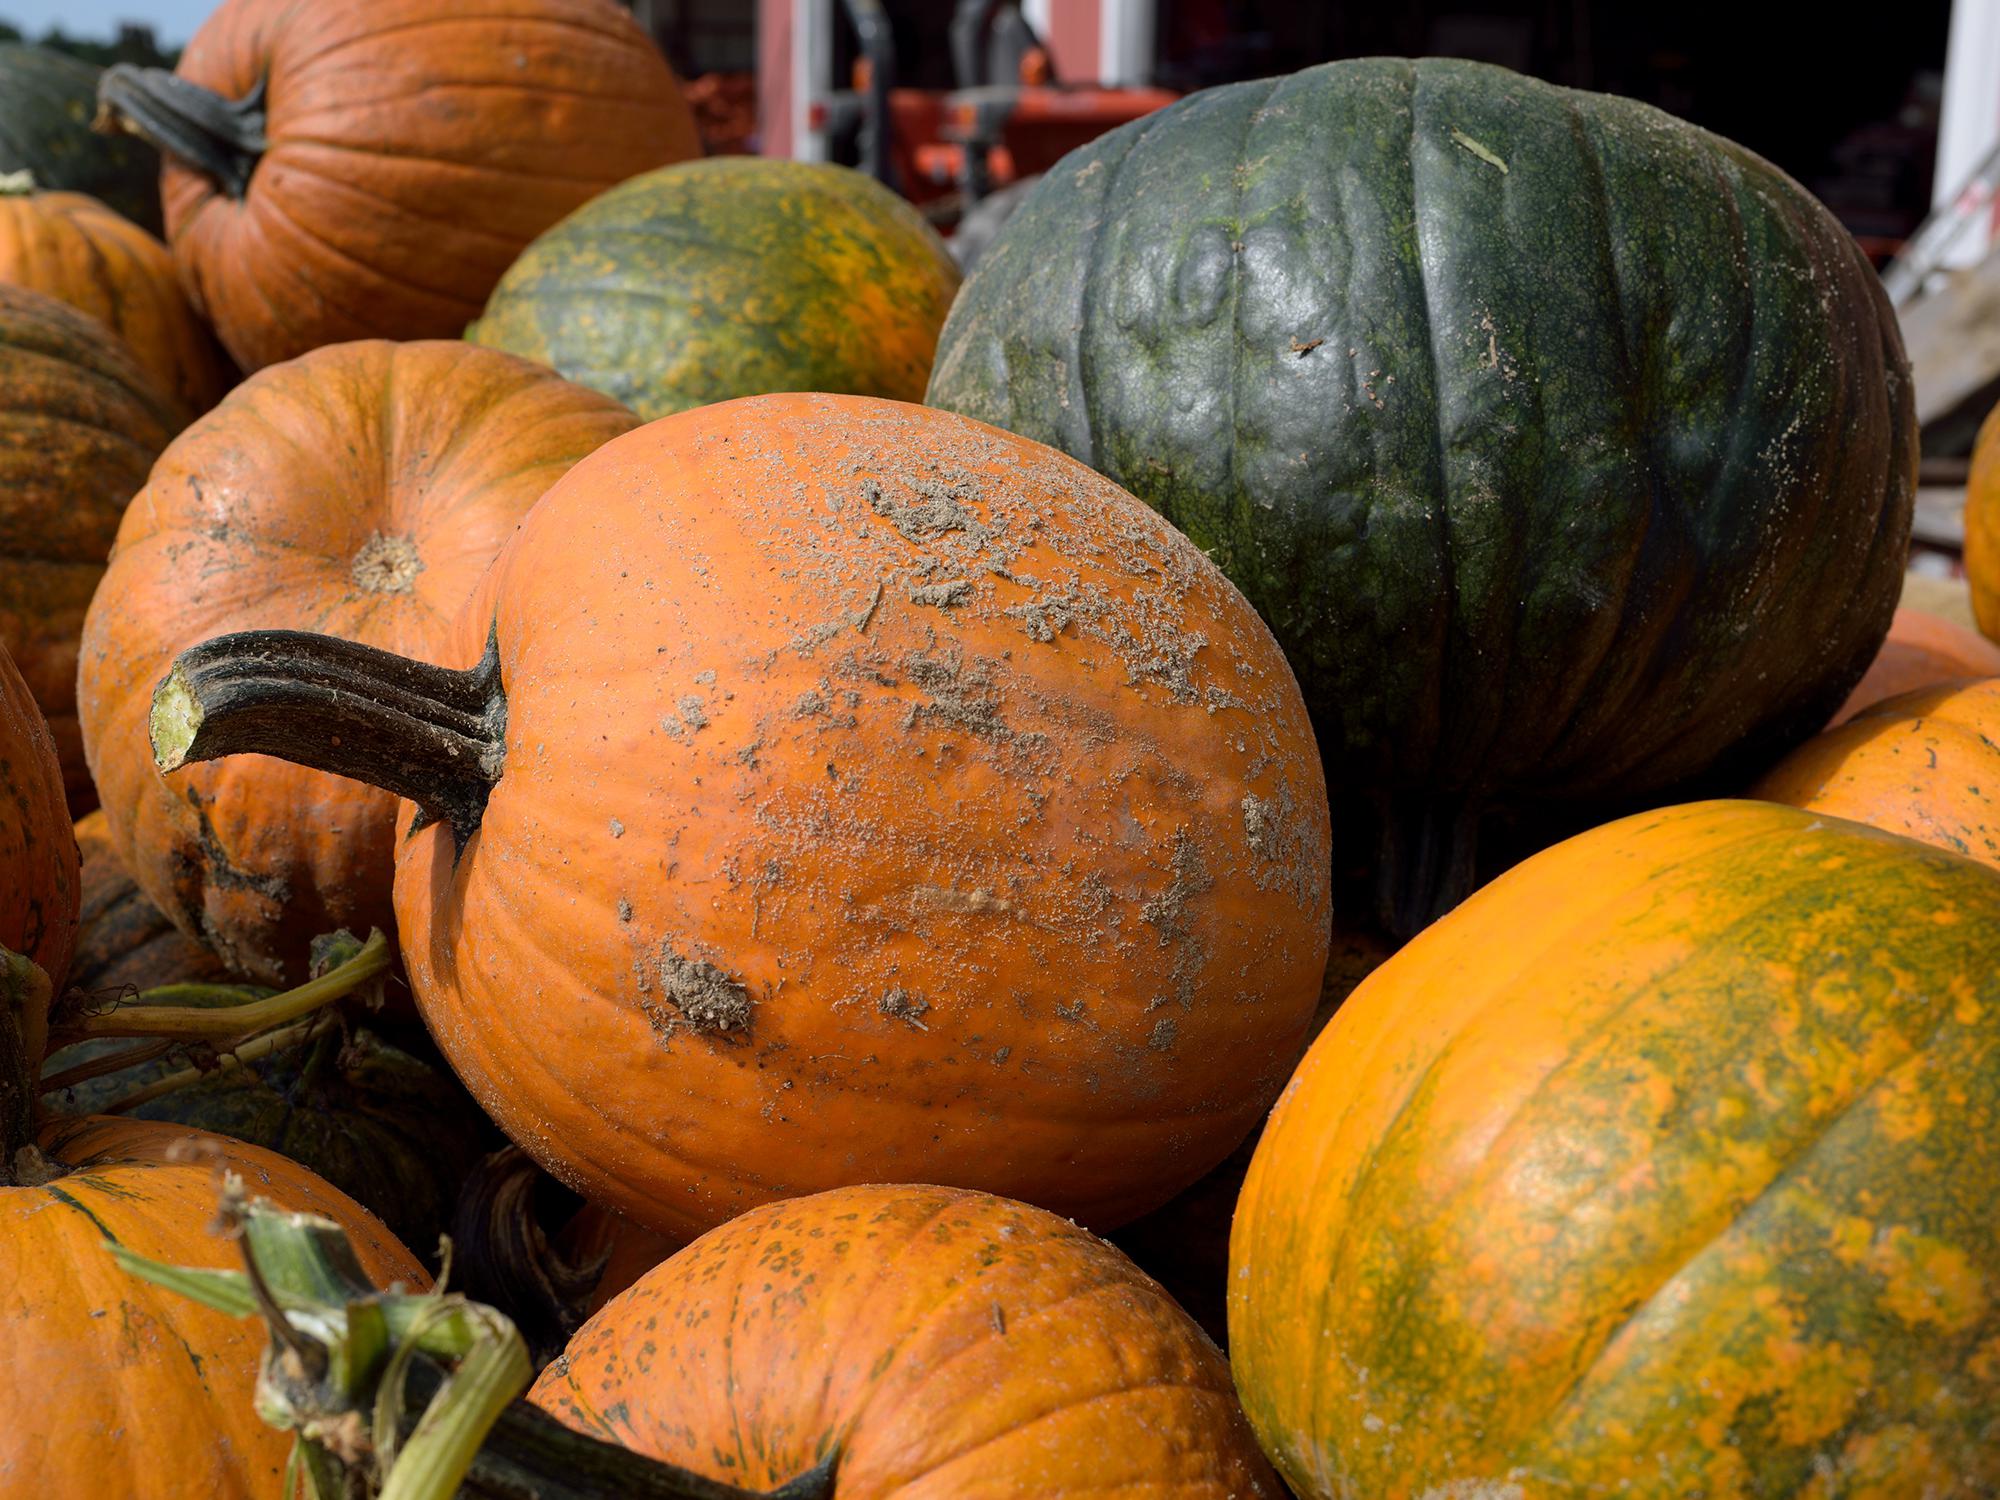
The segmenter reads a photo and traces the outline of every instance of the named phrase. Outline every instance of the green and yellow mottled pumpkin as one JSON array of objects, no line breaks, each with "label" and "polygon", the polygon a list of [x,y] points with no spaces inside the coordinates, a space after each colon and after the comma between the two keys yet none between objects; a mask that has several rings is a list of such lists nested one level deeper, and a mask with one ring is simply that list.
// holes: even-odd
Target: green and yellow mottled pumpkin
[{"label": "green and yellow mottled pumpkin", "polygon": [[552,366],[571,379],[609,394],[649,419],[741,396],[790,391],[818,391],[918,401],[923,397],[939,332],[958,285],[958,274],[942,242],[913,209],[871,179],[841,166],[728,156],[681,164],[639,176],[587,204],[537,239],[505,275],[467,338]]},{"label": "green and yellow mottled pumpkin", "polygon": [[1301,1497],[1437,1497],[1966,1497],[2000,1494],[2000,1028],[2000,881],[1976,862],[1837,819],[1756,802],[1706,802],[1628,818],[1549,849],[1492,884],[1375,971],[1321,1035],[1271,1117],[1238,1209],[1231,1248],[1230,1334],[1236,1380],[1264,1445]]}]

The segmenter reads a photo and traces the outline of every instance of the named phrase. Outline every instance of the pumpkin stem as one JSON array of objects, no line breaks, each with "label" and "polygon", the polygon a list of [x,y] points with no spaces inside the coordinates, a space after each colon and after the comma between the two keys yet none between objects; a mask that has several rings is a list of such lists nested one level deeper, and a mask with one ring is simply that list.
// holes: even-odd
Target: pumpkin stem
[{"label": "pumpkin stem", "polygon": [[381,1496],[381,1500],[522,1500],[831,1500],[835,1460],[833,1455],[776,1491],[759,1492],[716,1481],[578,1432],[517,1397],[531,1375],[527,1352],[511,1322],[495,1309],[454,1294],[412,1294],[398,1286],[379,1293],[365,1281],[344,1230],[328,1221],[245,1198],[240,1182],[224,1187],[222,1218],[240,1238],[246,1270],[218,1271],[166,1266],[109,1243],[106,1247],[125,1271],[230,1315],[263,1317],[273,1332],[257,1391],[257,1410],[271,1425],[300,1434],[301,1465],[328,1480],[327,1493]]},{"label": "pumpkin stem", "polygon": [[542,1188],[556,1186],[519,1146],[508,1145],[484,1157],[465,1179],[453,1212],[450,1231],[466,1294],[507,1308],[540,1367],[558,1355],[586,1318],[591,1295],[607,1271],[610,1251],[573,1263],[550,1241],[537,1208]]},{"label": "pumpkin stem", "polygon": [[163,773],[193,762],[243,753],[264,754],[373,785],[416,803],[421,815],[411,831],[437,821],[450,826],[460,852],[479,826],[492,787],[501,777],[505,751],[506,702],[501,683],[497,642],[491,633],[483,660],[469,671],[453,671],[334,637],[291,631],[247,631],[212,639],[182,652],[154,695],[150,726],[155,762]]},{"label": "pumpkin stem", "polygon": [[162,152],[211,177],[234,199],[243,199],[259,159],[267,149],[265,104],[266,80],[261,80],[243,99],[232,101],[165,70],[120,63],[109,68],[99,80],[97,129],[106,133],[121,130],[141,137]]},{"label": "pumpkin stem", "polygon": [[0,1186],[16,1186],[21,1155],[32,1151],[36,1135],[36,1110],[38,1090],[35,1083],[39,1059],[30,1060],[27,1033],[35,1017],[47,1014],[51,985],[47,974],[31,960],[0,946]]},{"label": "pumpkin stem", "polygon": [[1382,859],[1378,874],[1377,897],[1378,915],[1395,938],[1409,939],[1465,900],[1476,887],[1476,861],[1480,811],[1464,799],[1392,793],[1382,800],[1380,815]]}]

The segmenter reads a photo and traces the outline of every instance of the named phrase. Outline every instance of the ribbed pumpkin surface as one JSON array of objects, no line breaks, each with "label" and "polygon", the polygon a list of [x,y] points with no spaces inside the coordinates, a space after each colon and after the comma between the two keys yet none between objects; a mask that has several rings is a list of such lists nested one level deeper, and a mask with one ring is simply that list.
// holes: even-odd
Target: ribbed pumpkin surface
[{"label": "ribbed pumpkin surface", "polygon": [[353,0],[303,6],[288,0],[224,0],[190,41],[176,72],[232,101],[264,86],[266,146],[242,199],[231,198],[214,179],[169,158],[162,180],[169,236],[185,282],[237,362],[248,372],[331,343],[370,337],[456,338],[524,245],[576,207],[627,177],[700,152],[693,120],[670,69],[627,11],[608,0],[484,0],[470,9],[447,0]]},{"label": "ribbed pumpkin surface", "polygon": [[183,933],[144,895],[117,855],[101,808],[76,822],[73,833],[81,856],[81,909],[70,983],[87,993],[141,990],[171,983],[225,981],[229,974],[218,956]]},{"label": "ribbed pumpkin surface", "polygon": [[77,650],[83,621],[128,500],[145,482],[151,464],[184,420],[177,405],[108,328],[49,296],[0,283],[0,635],[54,732],[72,807],[81,812],[94,804],[76,713]]},{"label": "ribbed pumpkin surface", "polygon": [[97,112],[98,68],[69,56],[36,47],[0,43],[0,175],[28,169],[43,188],[88,193],[154,235],[163,232],[159,158],[151,147],[129,134],[100,134],[90,129]]},{"label": "ribbed pumpkin surface", "polygon": [[[0,640],[0,947],[26,957],[45,970],[58,994],[69,972],[76,937],[79,902],[79,861],[76,847],[70,836],[61,769],[46,723],[13,664],[4,640]],[[30,1048],[39,1060],[40,1017],[29,1018]]]},{"label": "ribbed pumpkin surface", "polygon": [[153,691],[180,649],[235,629],[315,629],[427,659],[438,652],[466,595],[536,500],[575,462],[636,423],[625,409],[536,365],[454,341],[360,342],[332,347],[253,376],[167,450],[118,534],[116,557],[87,617],[78,687],[86,746],[119,857],[154,904],[240,974],[273,984],[304,981],[311,939],[334,928],[394,930],[389,891],[395,798],[358,783],[259,757],[219,762],[164,781],[151,762],[146,725]]},{"label": "ribbed pumpkin surface", "polygon": [[911,207],[871,179],[843,167],[750,157],[722,157],[670,167],[632,180],[584,207],[536,241],[503,279],[467,338],[551,365],[571,378],[606,392],[649,419],[727,399],[777,391],[821,391],[921,400],[940,328],[958,286],[958,274],[941,240]]},{"label": "ribbed pumpkin surface", "polygon": [[1979,864],[1835,819],[1762,804],[1715,801],[1628,818],[1549,849],[1489,886],[1374,972],[1323,1033],[1273,1113],[1239,1206],[1232,1244],[1230,1331],[1236,1380],[1264,1445],[1302,1497],[1513,1497],[1987,1496],[2000,1490],[2000,1091],[2000,881]]},{"label": "ribbed pumpkin surface", "polygon": [[1975,616],[1981,632],[1989,639],[2000,641],[2000,407],[1983,421],[1975,444],[1964,509],[1964,563]]},{"label": "ribbed pumpkin surface", "polygon": [[87,195],[39,191],[24,195],[0,195],[0,280],[45,292],[95,317],[119,334],[163,389],[174,395],[190,417],[206,411],[221,398],[235,378],[212,334],[191,309],[178,282],[171,255],[164,244]]},{"label": "ribbed pumpkin surface", "polygon": [[1478,63],[1368,59],[1207,91],[1103,137],[1053,168],[978,266],[942,333],[929,401],[1065,448],[1160,509],[1216,560],[1267,618],[1302,681],[1343,823],[1386,818],[1385,849],[1464,841],[1463,824],[1487,804],[1647,793],[1732,756],[1750,767],[1823,726],[1876,653],[1898,596],[1913,492],[1916,426],[1901,339],[1876,277],[1838,222],[1792,181],[1746,150],[1633,101],[1563,90]]},{"label": "ribbed pumpkin surface", "polygon": [[1123,1500],[1275,1500],[1280,1491],[1241,1417],[1221,1354],[1161,1289],[1110,1246],[1058,1216],[989,1195],[941,1188],[868,1186],[842,1189],[755,1210],[712,1232],[655,1269],[595,1315],[529,1395],[573,1428],[759,1492],[798,1477],[838,1449],[834,1494],[841,1500],[997,1500],[1007,1497],[1119,1496]]},{"label": "ribbed pumpkin surface", "polygon": [[[429,1284],[421,1266],[365,1210],[304,1169],[270,1152],[170,1125],[94,1118],[58,1125],[43,1137],[42,1148],[66,1172],[42,1187],[0,1187],[0,1321],[8,1330],[6,1359],[0,1361],[0,1477],[8,1494],[136,1500],[268,1500],[278,1494],[292,1437],[266,1425],[253,1409],[253,1387],[268,1334],[259,1321],[234,1319],[130,1276],[105,1251],[106,1240],[166,1264],[240,1269],[240,1253],[214,1231],[219,1166],[241,1174],[249,1192],[285,1208],[328,1216],[344,1227],[364,1269],[379,1285],[398,1279],[417,1291]],[[199,1148],[177,1161],[171,1153],[191,1145]]]},{"label": "ribbed pumpkin surface", "polygon": [[1754,785],[1749,795],[1868,824],[1962,854],[2000,870],[2000,679],[1985,679],[1921,689],[1878,703],[1800,746]]}]

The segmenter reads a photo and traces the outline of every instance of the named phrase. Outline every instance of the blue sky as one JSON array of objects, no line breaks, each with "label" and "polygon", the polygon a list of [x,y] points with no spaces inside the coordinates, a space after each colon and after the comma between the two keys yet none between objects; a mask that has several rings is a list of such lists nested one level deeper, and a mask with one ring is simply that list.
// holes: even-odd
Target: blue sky
[{"label": "blue sky", "polygon": [[58,22],[70,35],[110,39],[120,21],[131,20],[151,24],[163,45],[171,46],[185,43],[218,0],[0,0],[0,19],[9,22],[31,36],[38,36]]}]

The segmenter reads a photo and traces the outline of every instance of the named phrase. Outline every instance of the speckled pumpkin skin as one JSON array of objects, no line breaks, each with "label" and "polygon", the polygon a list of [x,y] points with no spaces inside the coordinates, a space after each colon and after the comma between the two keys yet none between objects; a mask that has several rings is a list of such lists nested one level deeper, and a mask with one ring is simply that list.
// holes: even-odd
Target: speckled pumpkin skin
[{"label": "speckled pumpkin skin", "polygon": [[918,401],[924,393],[940,328],[960,282],[945,245],[914,209],[872,179],[844,167],[732,155],[685,163],[636,178],[594,200],[537,240],[501,281],[467,338],[539,361],[618,399],[649,419],[728,399],[769,392],[826,391]]},{"label": "speckled pumpkin skin", "polygon": [[1496,881],[1373,973],[1323,1033],[1273,1113],[1239,1206],[1232,1245],[1230,1327],[1235,1378],[1265,1448],[1301,1497],[1665,1497],[1866,1496],[1967,1500],[2000,1492],[2000,1078],[2000,881],[1975,862],[1825,816],[1757,803],[1711,801],[1628,818],[1553,847]]},{"label": "speckled pumpkin skin", "polygon": [[188,43],[176,73],[231,100],[265,84],[267,147],[241,200],[230,198],[214,179],[169,158],[161,178],[168,236],[185,285],[239,365],[248,372],[342,340],[457,337],[502,274],[533,238],[598,193],[638,173],[701,153],[692,115],[666,62],[626,9],[607,0],[483,0],[471,9],[448,0],[351,0],[302,6],[291,0],[223,0]]},{"label": "speckled pumpkin skin", "polygon": [[[78,852],[70,834],[60,765],[45,721],[0,640],[0,947],[29,958],[47,974],[57,995],[69,974],[76,937],[80,896]],[[38,1062],[43,1018],[30,1017],[29,1053]]]},{"label": "speckled pumpkin skin", "polygon": [[1917,424],[1901,338],[1878,279],[1839,223],[1793,181],[1744,149],[1633,100],[1565,90],[1479,63],[1375,58],[1207,90],[1102,137],[1054,167],[977,266],[942,333],[929,401],[1064,448],[1163,510],[1241,586],[1287,650],[1311,708],[1348,847],[1379,816],[1384,854],[1484,807],[1632,798],[1730,762],[1747,777],[1827,722],[1880,646],[1898,595],[1914,491]]},{"label": "speckled pumpkin skin", "polygon": [[77,59],[36,46],[0,44],[0,175],[29,169],[42,187],[89,194],[150,233],[158,235],[163,229],[159,158],[151,146],[129,134],[100,134],[90,129],[97,110],[96,95],[101,69]]},{"label": "speckled pumpkin skin", "polygon": [[180,650],[221,633],[256,628],[311,629],[434,660],[471,588],[530,507],[572,464],[637,421],[616,403],[521,360],[460,342],[363,342],[332,347],[254,376],[168,449],[119,532],[113,562],[86,620],[79,683],[83,736],[118,856],[149,898],[184,931],[216,952],[232,972],[272,984],[304,981],[312,937],[338,928],[393,931],[390,889],[395,798],[354,782],[262,757],[235,757],[161,777],[151,760],[147,725],[152,693]]},{"label": "speckled pumpkin skin", "polygon": [[[175,1126],[101,1118],[63,1122],[42,1137],[42,1150],[68,1172],[44,1187],[0,1187],[0,1324],[8,1328],[7,1357],[0,1363],[0,1488],[12,1495],[119,1497],[126,1500],[269,1500],[278,1493],[292,1437],[266,1425],[253,1410],[253,1389],[267,1334],[260,1322],[228,1317],[124,1273],[103,1248],[107,1239],[166,1264],[241,1269],[236,1246],[214,1233],[220,1167],[240,1173],[249,1192],[289,1209],[325,1215],[344,1227],[364,1269],[379,1286],[398,1279],[417,1291],[429,1286],[425,1272],[370,1214],[312,1174],[273,1153]],[[203,1148],[176,1162],[168,1153],[185,1142]]]},{"label": "speckled pumpkin skin", "polygon": [[78,193],[38,192],[25,195],[0,195],[0,280],[42,291],[100,320],[122,337],[139,360],[191,418],[213,408],[236,378],[214,337],[189,304],[179,284],[171,256],[163,243],[90,197]]},{"label": "speckled pumpkin skin", "polygon": [[144,484],[151,464],[184,421],[178,406],[108,329],[49,295],[0,283],[0,643],[7,647],[54,734],[72,811],[85,812],[96,802],[85,763],[76,708],[77,651],[83,620],[129,498]]},{"label": "speckled pumpkin skin", "polygon": [[754,397],[650,423],[583,462],[536,507],[461,617],[451,665],[470,666],[495,631],[508,712],[504,770],[461,857],[441,823],[397,843],[396,910],[414,994],[454,1068],[509,1135],[570,1186],[659,1231],[690,1236],[761,1202],[860,1181],[937,1181],[998,1191],[1108,1228],[1156,1206],[1226,1156],[1275,1097],[1315,1009],[1330,930],[1325,795],[1303,703],[1271,635],[1221,574],[1156,514],[1062,454],[946,413],[849,395]]},{"label": "speckled pumpkin skin", "polygon": [[928,1187],[859,1186],[757,1209],[708,1234],[643,1278],[588,1322],[528,1397],[574,1428],[736,1485],[763,1491],[798,1476],[838,1449],[835,1500],[991,1500],[1115,1495],[1127,1500],[1275,1500],[1282,1493],[1243,1421],[1222,1355],[1164,1292],[1113,1248],[1058,1216],[983,1194]]},{"label": "speckled pumpkin skin", "polygon": [[1879,703],[1801,746],[1753,786],[1748,795],[1868,824],[1962,854],[2000,870],[2000,701],[2000,678],[1923,688]]},{"label": "speckled pumpkin skin", "polygon": [[2000,647],[1968,627],[1917,608],[1898,608],[1887,639],[1870,668],[1831,723],[1837,725],[1890,698],[1964,679],[2000,676]]}]

